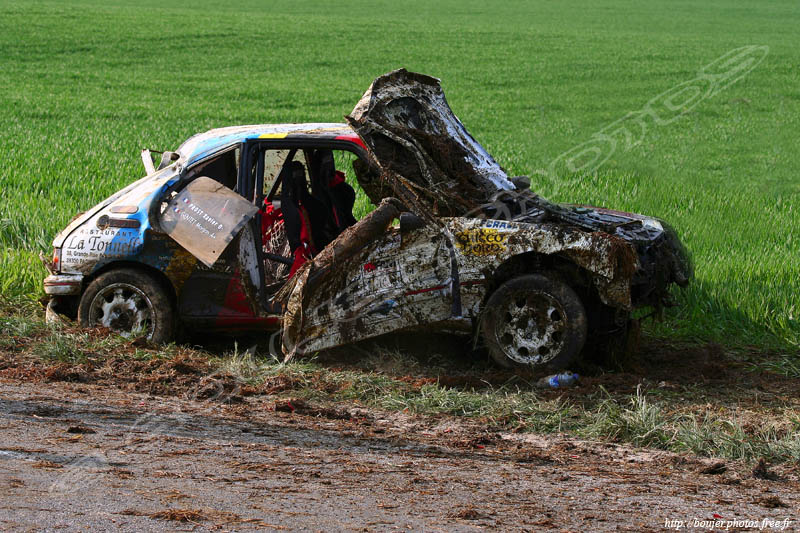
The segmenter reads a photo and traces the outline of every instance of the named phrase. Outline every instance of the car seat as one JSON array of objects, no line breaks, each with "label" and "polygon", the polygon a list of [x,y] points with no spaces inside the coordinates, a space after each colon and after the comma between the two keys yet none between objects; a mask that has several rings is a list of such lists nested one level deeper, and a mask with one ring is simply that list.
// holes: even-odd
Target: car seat
[{"label": "car seat", "polygon": [[345,229],[356,222],[352,212],[356,195],[354,189],[345,181],[343,173],[336,170],[334,158],[332,150],[326,149],[320,149],[315,151],[312,157],[312,194],[319,203],[324,206],[325,214],[324,221],[327,244],[337,236]]},{"label": "car seat", "polygon": [[325,223],[325,206],[309,193],[306,177],[305,167],[299,161],[291,161],[288,166],[282,172],[281,208],[286,232],[291,251],[295,258],[294,262],[290,271],[290,277],[307,260],[314,256],[327,242],[321,245],[326,239],[322,229]]}]

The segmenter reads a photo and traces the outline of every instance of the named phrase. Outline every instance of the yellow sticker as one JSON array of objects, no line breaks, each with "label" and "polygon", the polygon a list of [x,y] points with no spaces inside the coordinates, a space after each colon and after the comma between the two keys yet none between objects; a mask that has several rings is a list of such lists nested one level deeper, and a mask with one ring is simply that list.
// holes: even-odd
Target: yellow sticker
[{"label": "yellow sticker", "polygon": [[506,250],[505,243],[509,235],[509,232],[501,232],[496,229],[484,228],[476,228],[463,231],[455,235],[456,239],[456,245],[464,255],[484,256],[489,255],[496,255]]},{"label": "yellow sticker", "polygon": [[279,139],[284,138],[289,134],[287,133],[266,133],[259,136],[260,139]]}]

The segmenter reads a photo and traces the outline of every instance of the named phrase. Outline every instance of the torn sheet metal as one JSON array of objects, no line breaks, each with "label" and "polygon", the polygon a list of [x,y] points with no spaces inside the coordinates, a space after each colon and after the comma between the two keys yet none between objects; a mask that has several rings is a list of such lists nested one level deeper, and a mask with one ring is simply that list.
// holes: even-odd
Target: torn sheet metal
[{"label": "torn sheet metal", "polygon": [[199,177],[186,186],[183,190],[170,200],[160,219],[161,229],[190,252],[209,268],[214,264],[233,238],[258,211],[257,207],[221,184],[207,177]]},{"label": "torn sheet metal", "polygon": [[[445,218],[440,221],[454,237],[459,273],[458,288],[463,304],[464,316],[454,318],[451,311],[453,289],[449,251],[441,227],[427,225],[402,234],[395,228],[371,234],[376,236],[350,248],[351,253],[339,255],[334,268],[320,266],[333,263],[328,260],[311,262],[289,286],[287,311],[284,317],[284,349],[288,359],[299,353],[306,353],[361,340],[388,332],[448,322],[461,323],[464,330],[470,330],[472,322],[480,317],[492,274],[498,267],[516,256],[528,253],[561,257],[584,268],[604,303],[622,309],[631,309],[631,279],[637,267],[637,259],[633,248],[622,239],[598,232],[588,232],[553,224],[535,224],[460,218]],[[389,223],[384,221],[374,229]]]},{"label": "torn sheet metal", "polygon": [[400,69],[376,78],[347,119],[349,123],[367,145],[372,154],[384,171],[402,178],[407,186],[438,216],[458,216],[487,201],[499,190],[513,190],[514,186],[502,168],[482,146],[472,137],[450,108],[438,79]]},{"label": "torn sheet metal", "polygon": [[[275,298],[284,302],[286,307],[283,323],[283,349],[288,361],[298,350],[308,346],[312,335],[304,330],[305,310],[311,297],[318,299],[323,294],[333,294],[335,292],[320,290],[320,287],[331,279],[335,279],[337,273],[346,272],[354,266],[353,258],[376,241],[399,215],[400,211],[397,200],[385,199],[378,208],[342,233],[311,261],[307,262],[281,290]],[[346,299],[339,298],[337,303],[331,300],[330,311],[335,316],[342,313],[335,313],[335,307],[345,305]]]}]

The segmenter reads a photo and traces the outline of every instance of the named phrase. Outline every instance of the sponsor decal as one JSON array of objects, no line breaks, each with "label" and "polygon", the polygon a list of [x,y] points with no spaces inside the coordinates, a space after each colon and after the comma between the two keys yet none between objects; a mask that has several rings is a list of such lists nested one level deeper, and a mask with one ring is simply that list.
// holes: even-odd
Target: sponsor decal
[{"label": "sponsor decal", "polygon": [[506,248],[505,244],[510,232],[502,232],[494,228],[481,227],[463,231],[456,234],[456,245],[463,255],[481,256],[494,255],[504,252]]},{"label": "sponsor decal", "polygon": [[74,265],[90,261],[112,258],[121,258],[137,254],[141,248],[142,242],[138,231],[125,228],[117,228],[97,229],[85,227],[79,229],[66,241],[62,251],[62,264],[67,265]]},{"label": "sponsor decal", "polygon": [[510,229],[515,228],[518,226],[512,222],[508,222],[497,220],[490,220],[485,220],[484,227],[492,229]]}]

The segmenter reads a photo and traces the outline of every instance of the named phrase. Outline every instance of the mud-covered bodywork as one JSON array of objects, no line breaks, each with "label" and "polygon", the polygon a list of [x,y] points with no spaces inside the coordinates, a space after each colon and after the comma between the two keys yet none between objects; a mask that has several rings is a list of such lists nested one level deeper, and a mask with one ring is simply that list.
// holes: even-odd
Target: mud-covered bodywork
[{"label": "mud-covered bodywork", "polygon": [[378,232],[369,247],[358,247],[332,261],[316,259],[309,267],[314,281],[305,282],[302,275],[285,291],[291,312],[285,317],[284,348],[286,352],[315,350],[395,330],[437,324],[469,331],[480,318],[488,295],[503,280],[522,270],[552,270],[580,285],[587,297],[599,300],[599,308],[610,314],[646,306],[661,307],[666,301],[670,284],[686,285],[691,275],[691,264],[674,231],[662,221],[649,217],[597,208],[552,204],[529,190],[527,180],[512,179],[475,140],[451,112],[437,79],[400,70],[377,78],[347,118],[381,166],[381,190],[372,187],[374,202],[391,195],[423,221],[423,227],[403,232],[403,225]]},{"label": "mud-covered bodywork", "polygon": [[[258,232],[249,222],[256,218],[253,202],[244,199],[253,195],[253,184],[235,179],[246,161],[225,154],[243,153],[246,147],[269,143],[273,145],[319,144],[326,146],[341,146],[366,156],[360,140],[346,124],[328,123],[257,125],[215,129],[192,137],[173,152],[165,152],[159,169],[124,188],[78,216],[54,238],[54,259],[46,264],[52,274],[44,280],[45,291],[51,298],[48,312],[76,316],[79,299],[92,281],[109,270],[132,267],[147,272],[168,288],[181,323],[188,329],[231,331],[258,329],[274,330],[280,327],[281,308],[267,304],[266,294],[259,294],[262,276],[253,239]],[[234,194],[251,207],[229,227],[225,223],[220,248],[202,248],[204,236],[211,235],[223,220],[218,215],[227,204],[224,197]],[[206,201],[193,201],[192,190],[203,182],[203,173],[231,177],[219,196],[220,202],[213,206],[215,195],[199,191]],[[188,228],[171,215],[191,220],[198,246],[194,247],[174,232]],[[224,159],[225,165],[215,164]]]},{"label": "mud-covered bodywork", "polygon": [[[405,233],[399,228],[388,228],[367,248],[355,248],[350,255],[337,258],[335,265],[321,270],[315,281],[304,286],[298,282],[293,289],[290,307],[295,313],[287,317],[284,344],[289,352],[299,346],[303,351],[314,350],[400,329],[446,323],[449,328],[470,331],[473,322],[479,318],[487,293],[495,283],[493,276],[499,267],[514,258],[528,254],[548,256],[556,255],[574,263],[590,274],[591,282],[606,304],[623,309],[631,309],[631,277],[637,267],[636,258],[629,248],[598,232],[589,233],[552,225],[459,218],[443,218],[440,223],[454,236],[458,271],[457,286],[453,281],[447,237],[441,226],[429,225]],[[455,292],[459,294],[461,313],[454,313],[452,303]]]},{"label": "mud-covered bodywork", "polygon": [[[525,178],[509,178],[500,165],[481,147],[451,112],[437,79],[400,70],[378,77],[343,124],[267,125],[217,129],[191,138],[176,151],[164,154],[160,168],[74,220],[54,241],[54,261],[44,287],[55,303],[81,302],[89,284],[116,268],[143,269],[166,290],[180,322],[189,328],[282,330],[282,348],[287,357],[349,343],[390,332],[419,328],[474,332],[486,313],[489,297],[507,280],[538,273],[557,284],[568,285],[586,308],[588,329],[607,329],[635,308],[663,306],[673,283],[685,287],[692,273],[689,260],[674,231],[659,219],[598,208],[552,204],[531,191]],[[263,206],[274,200],[277,186],[267,184],[268,151],[287,154],[283,166],[304,150],[309,166],[314,149],[348,151],[355,155],[352,179],[377,207],[371,213],[344,230],[288,279],[270,279],[269,261],[289,261],[271,251],[261,237]],[[530,360],[532,364],[548,360],[544,353]]]}]

